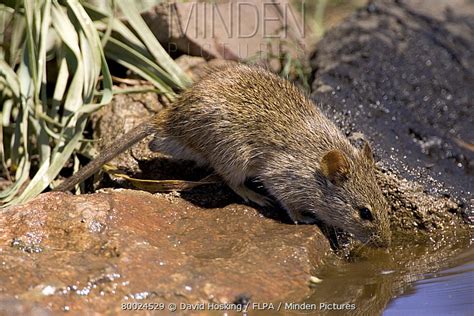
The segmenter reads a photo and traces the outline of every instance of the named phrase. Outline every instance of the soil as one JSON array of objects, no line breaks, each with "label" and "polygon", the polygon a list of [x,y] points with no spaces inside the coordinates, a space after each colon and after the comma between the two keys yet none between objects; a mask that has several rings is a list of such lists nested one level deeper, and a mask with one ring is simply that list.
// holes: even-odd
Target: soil
[{"label": "soil", "polygon": [[312,58],[313,77],[314,77],[312,98],[349,136],[360,131],[370,140],[380,161],[379,165],[384,174],[381,178],[381,182],[391,203],[394,226],[415,230],[431,230],[444,225],[453,226],[459,225],[457,218],[461,213],[467,222],[472,220],[474,187],[474,103],[474,53],[474,5],[466,1],[437,1],[435,5],[422,5],[417,1],[375,1],[326,34]]}]

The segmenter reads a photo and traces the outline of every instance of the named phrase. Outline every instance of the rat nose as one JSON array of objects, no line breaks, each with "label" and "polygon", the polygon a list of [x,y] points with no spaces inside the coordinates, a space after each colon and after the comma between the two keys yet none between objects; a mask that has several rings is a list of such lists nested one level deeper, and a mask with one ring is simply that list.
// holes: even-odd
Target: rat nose
[{"label": "rat nose", "polygon": [[390,234],[375,234],[373,235],[372,235],[369,241],[369,244],[375,247],[380,247],[382,248],[390,246],[391,242],[391,238]]}]

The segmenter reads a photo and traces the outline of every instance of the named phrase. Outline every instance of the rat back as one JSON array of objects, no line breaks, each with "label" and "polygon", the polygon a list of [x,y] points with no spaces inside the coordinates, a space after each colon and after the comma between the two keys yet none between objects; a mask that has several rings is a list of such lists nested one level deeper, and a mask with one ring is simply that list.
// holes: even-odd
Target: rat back
[{"label": "rat back", "polygon": [[208,162],[231,186],[243,183],[246,177],[259,176],[264,166],[268,166],[276,155],[297,156],[302,164],[313,164],[317,169],[318,153],[323,153],[325,148],[342,147],[350,153],[351,148],[346,139],[332,122],[327,119],[297,88],[287,81],[263,69],[241,65],[221,69],[205,77],[182,95],[167,111],[159,136],[151,147],[155,151],[164,151],[179,157]]}]

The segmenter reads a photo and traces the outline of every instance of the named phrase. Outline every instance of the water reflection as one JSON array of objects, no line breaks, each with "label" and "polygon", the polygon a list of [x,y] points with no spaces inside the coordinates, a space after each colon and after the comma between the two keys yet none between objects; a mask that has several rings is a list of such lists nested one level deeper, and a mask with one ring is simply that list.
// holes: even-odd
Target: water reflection
[{"label": "water reflection", "polygon": [[418,315],[422,314],[439,315],[449,315],[458,311],[457,315],[474,315],[474,287],[474,248],[469,246],[471,241],[468,232],[455,232],[448,236],[441,236],[437,239],[421,240],[397,238],[398,242],[390,250],[372,249],[366,249],[350,262],[341,263],[341,258],[332,258],[313,274],[324,281],[314,286],[314,294],[304,302],[319,304],[323,303],[350,304],[355,304],[355,310],[328,310],[318,309],[312,314],[323,315]]},{"label": "water reflection", "polygon": [[429,315],[474,315],[474,246],[453,259],[451,263],[455,267],[446,269],[436,273],[431,273],[425,274],[423,279],[414,283],[411,293],[402,295],[391,302],[388,306],[383,315],[407,315],[415,313],[418,315],[424,314]]}]

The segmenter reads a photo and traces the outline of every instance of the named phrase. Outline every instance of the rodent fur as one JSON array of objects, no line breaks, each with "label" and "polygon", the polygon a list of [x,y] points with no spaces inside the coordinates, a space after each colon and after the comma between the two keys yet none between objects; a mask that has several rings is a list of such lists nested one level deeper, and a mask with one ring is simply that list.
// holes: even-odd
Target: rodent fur
[{"label": "rodent fur", "polygon": [[260,205],[266,205],[268,199],[245,187],[244,182],[249,177],[257,178],[280,203],[295,222],[312,222],[316,218],[326,224],[334,226],[354,235],[358,240],[373,246],[386,246],[390,244],[391,235],[388,218],[388,206],[375,179],[375,165],[370,147],[367,143],[362,150],[355,148],[336,126],[302,93],[289,82],[261,68],[238,64],[217,69],[203,78],[181,94],[178,100],[146,122],[127,133],[76,174],[60,185],[56,190],[69,190],[95,172],[105,163],[148,135],[155,134],[155,138],[150,142],[150,150],[167,153],[179,159],[190,159],[213,168],[237,194]]}]

